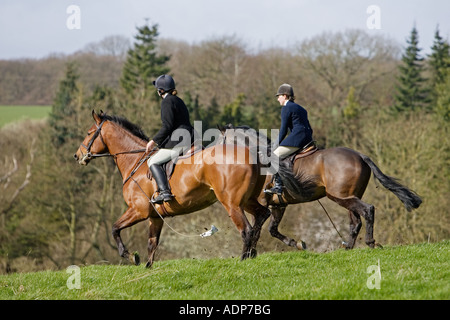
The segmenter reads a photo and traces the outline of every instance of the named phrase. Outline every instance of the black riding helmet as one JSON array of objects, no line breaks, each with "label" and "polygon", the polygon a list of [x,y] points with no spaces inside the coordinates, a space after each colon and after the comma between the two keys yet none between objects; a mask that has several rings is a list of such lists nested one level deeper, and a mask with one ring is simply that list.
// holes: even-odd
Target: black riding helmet
[{"label": "black riding helmet", "polygon": [[294,97],[294,93],[293,89],[291,85],[284,83],[286,84],[282,84],[278,89],[276,96],[283,95],[288,95],[290,97]]},{"label": "black riding helmet", "polygon": [[160,75],[154,82],[153,80],[153,84],[158,90],[162,90],[165,92],[170,92],[170,91],[175,89],[175,82],[173,78],[169,75]]}]

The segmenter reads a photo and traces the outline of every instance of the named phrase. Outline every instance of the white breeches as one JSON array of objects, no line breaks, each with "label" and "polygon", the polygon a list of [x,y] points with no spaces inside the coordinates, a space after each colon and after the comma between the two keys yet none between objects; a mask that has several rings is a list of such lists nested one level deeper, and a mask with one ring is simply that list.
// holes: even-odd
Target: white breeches
[{"label": "white breeches", "polygon": [[280,146],[278,146],[274,151],[273,153],[279,157],[281,159],[283,159],[297,151],[300,148],[296,147]]},{"label": "white breeches", "polygon": [[160,165],[167,162],[172,159],[174,159],[180,155],[183,151],[185,147],[175,147],[172,149],[161,149],[148,159],[147,163],[149,167],[154,164]]}]

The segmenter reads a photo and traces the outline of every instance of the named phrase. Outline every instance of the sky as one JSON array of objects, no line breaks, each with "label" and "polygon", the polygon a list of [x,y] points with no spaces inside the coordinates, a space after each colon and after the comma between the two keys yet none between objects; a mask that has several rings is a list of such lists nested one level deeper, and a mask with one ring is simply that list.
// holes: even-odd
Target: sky
[{"label": "sky", "polygon": [[132,39],[136,32],[136,27],[144,25],[146,20],[151,24],[158,24],[160,37],[186,41],[190,43],[196,43],[216,37],[235,35],[256,50],[272,47],[292,48],[302,41],[328,31],[337,32],[352,28],[365,30],[370,34],[379,34],[393,38],[402,45],[406,47],[406,40],[415,24],[419,33],[419,45],[426,54],[432,45],[435,31],[438,24],[441,36],[448,40],[450,36],[450,0],[444,0],[253,0],[173,0],[169,1],[141,0],[0,0],[0,59],[41,58],[57,53],[71,54],[83,48],[86,44],[99,41],[108,36],[115,35],[123,35]]}]

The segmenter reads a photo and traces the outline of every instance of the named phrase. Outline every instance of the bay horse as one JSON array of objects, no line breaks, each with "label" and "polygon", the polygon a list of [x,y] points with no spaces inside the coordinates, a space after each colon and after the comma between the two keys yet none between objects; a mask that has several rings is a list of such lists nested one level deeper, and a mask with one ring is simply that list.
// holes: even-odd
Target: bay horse
[{"label": "bay horse", "polygon": [[[258,201],[266,207],[271,206],[271,217],[269,227],[270,234],[290,246],[300,249],[306,249],[304,242],[300,240],[300,243],[278,232],[278,226],[282,219],[287,205],[309,202],[326,197],[348,210],[350,225],[350,232],[348,241],[344,244],[346,249],[353,249],[362,224],[360,216],[364,217],[366,221],[366,228],[365,243],[372,248],[378,245],[373,238],[373,232],[375,213],[375,207],[361,200],[369,181],[371,174],[386,188],[395,194],[405,206],[408,211],[418,208],[422,202],[421,198],[413,191],[402,185],[395,179],[384,174],[370,158],[352,149],[343,147],[319,149],[311,154],[297,159],[294,163],[287,161],[282,161],[279,166],[280,174],[286,188],[283,193],[282,197],[261,192]],[[253,154],[257,153],[263,163],[268,163],[267,157],[271,155],[271,142],[268,137],[247,126],[234,127],[229,125],[218,129],[220,129],[223,135],[219,143],[230,143],[249,146]],[[269,188],[273,184],[271,175],[266,175],[265,188]],[[285,171],[292,171],[297,179],[289,179],[289,175],[284,174]]]},{"label": "bay horse", "polygon": [[[258,202],[257,198],[264,183],[264,177],[259,176],[259,163],[251,159],[248,148],[232,145],[232,152],[218,152],[225,146],[207,148],[177,162],[170,180],[171,190],[175,196],[173,200],[162,205],[153,205],[149,200],[157,189],[156,182],[147,177],[148,168],[144,163],[145,147],[149,139],[140,128],[122,117],[112,116],[92,111],[92,115],[95,122],[90,128],[87,135],[74,155],[75,160],[82,165],[87,165],[93,158],[112,155],[123,179],[123,196],[128,208],[112,227],[112,234],[117,244],[119,255],[137,265],[141,262],[138,254],[130,254],[123,242],[120,235],[121,230],[130,227],[139,222],[149,219],[148,258],[146,266],[151,267],[159,240],[165,217],[187,214],[203,209],[218,201],[224,206],[241,235],[244,244],[241,259],[256,256],[256,247],[262,225],[270,215],[270,211]],[[254,221],[253,227],[246,217],[244,210],[253,215]],[[238,161],[236,154],[246,154],[244,161]],[[218,160],[219,154],[224,158]]]}]

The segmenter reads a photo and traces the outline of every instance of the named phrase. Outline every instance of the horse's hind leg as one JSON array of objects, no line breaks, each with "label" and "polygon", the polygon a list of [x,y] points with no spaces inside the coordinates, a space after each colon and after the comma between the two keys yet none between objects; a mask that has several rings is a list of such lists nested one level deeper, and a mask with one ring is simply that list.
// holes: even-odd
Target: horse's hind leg
[{"label": "horse's hind leg", "polygon": [[349,234],[349,238],[348,242],[346,246],[346,249],[353,249],[354,246],[362,224],[360,216],[357,212],[354,212],[349,210],[349,217],[350,223]]},{"label": "horse's hind leg", "polygon": [[373,237],[374,215],[375,211],[374,206],[366,203],[361,200],[355,196],[350,197],[346,198],[340,198],[327,194],[328,198],[334,201],[351,212],[350,217],[350,232],[351,230],[350,238],[349,249],[353,248],[356,238],[359,232],[360,227],[360,220],[359,215],[361,215],[365,218],[366,222],[366,231],[365,242],[369,247],[374,248],[375,244],[375,241]]},{"label": "horse's hind leg", "polygon": [[283,216],[286,209],[286,207],[274,206],[273,206],[271,210],[271,217],[269,225],[269,231],[272,236],[280,240],[287,245],[296,248],[300,250],[305,250],[306,248],[306,244],[302,241],[299,243],[293,239],[290,238],[280,233],[278,229],[279,224],[281,221]]},{"label": "horse's hind leg", "polygon": [[375,240],[373,237],[373,232],[375,213],[375,209],[373,205],[369,205],[366,209],[364,217],[365,217],[366,221],[366,236],[365,240],[366,244],[372,248],[374,248],[376,244]]},{"label": "horse's hind leg", "polygon": [[112,235],[116,242],[118,247],[119,255],[124,258],[127,259],[135,265],[139,265],[140,259],[138,254],[130,254],[126,248],[121,238],[120,234],[121,230],[129,227],[141,221],[145,220],[148,217],[140,215],[138,211],[133,208],[129,207],[123,215],[113,224],[112,231]]}]

